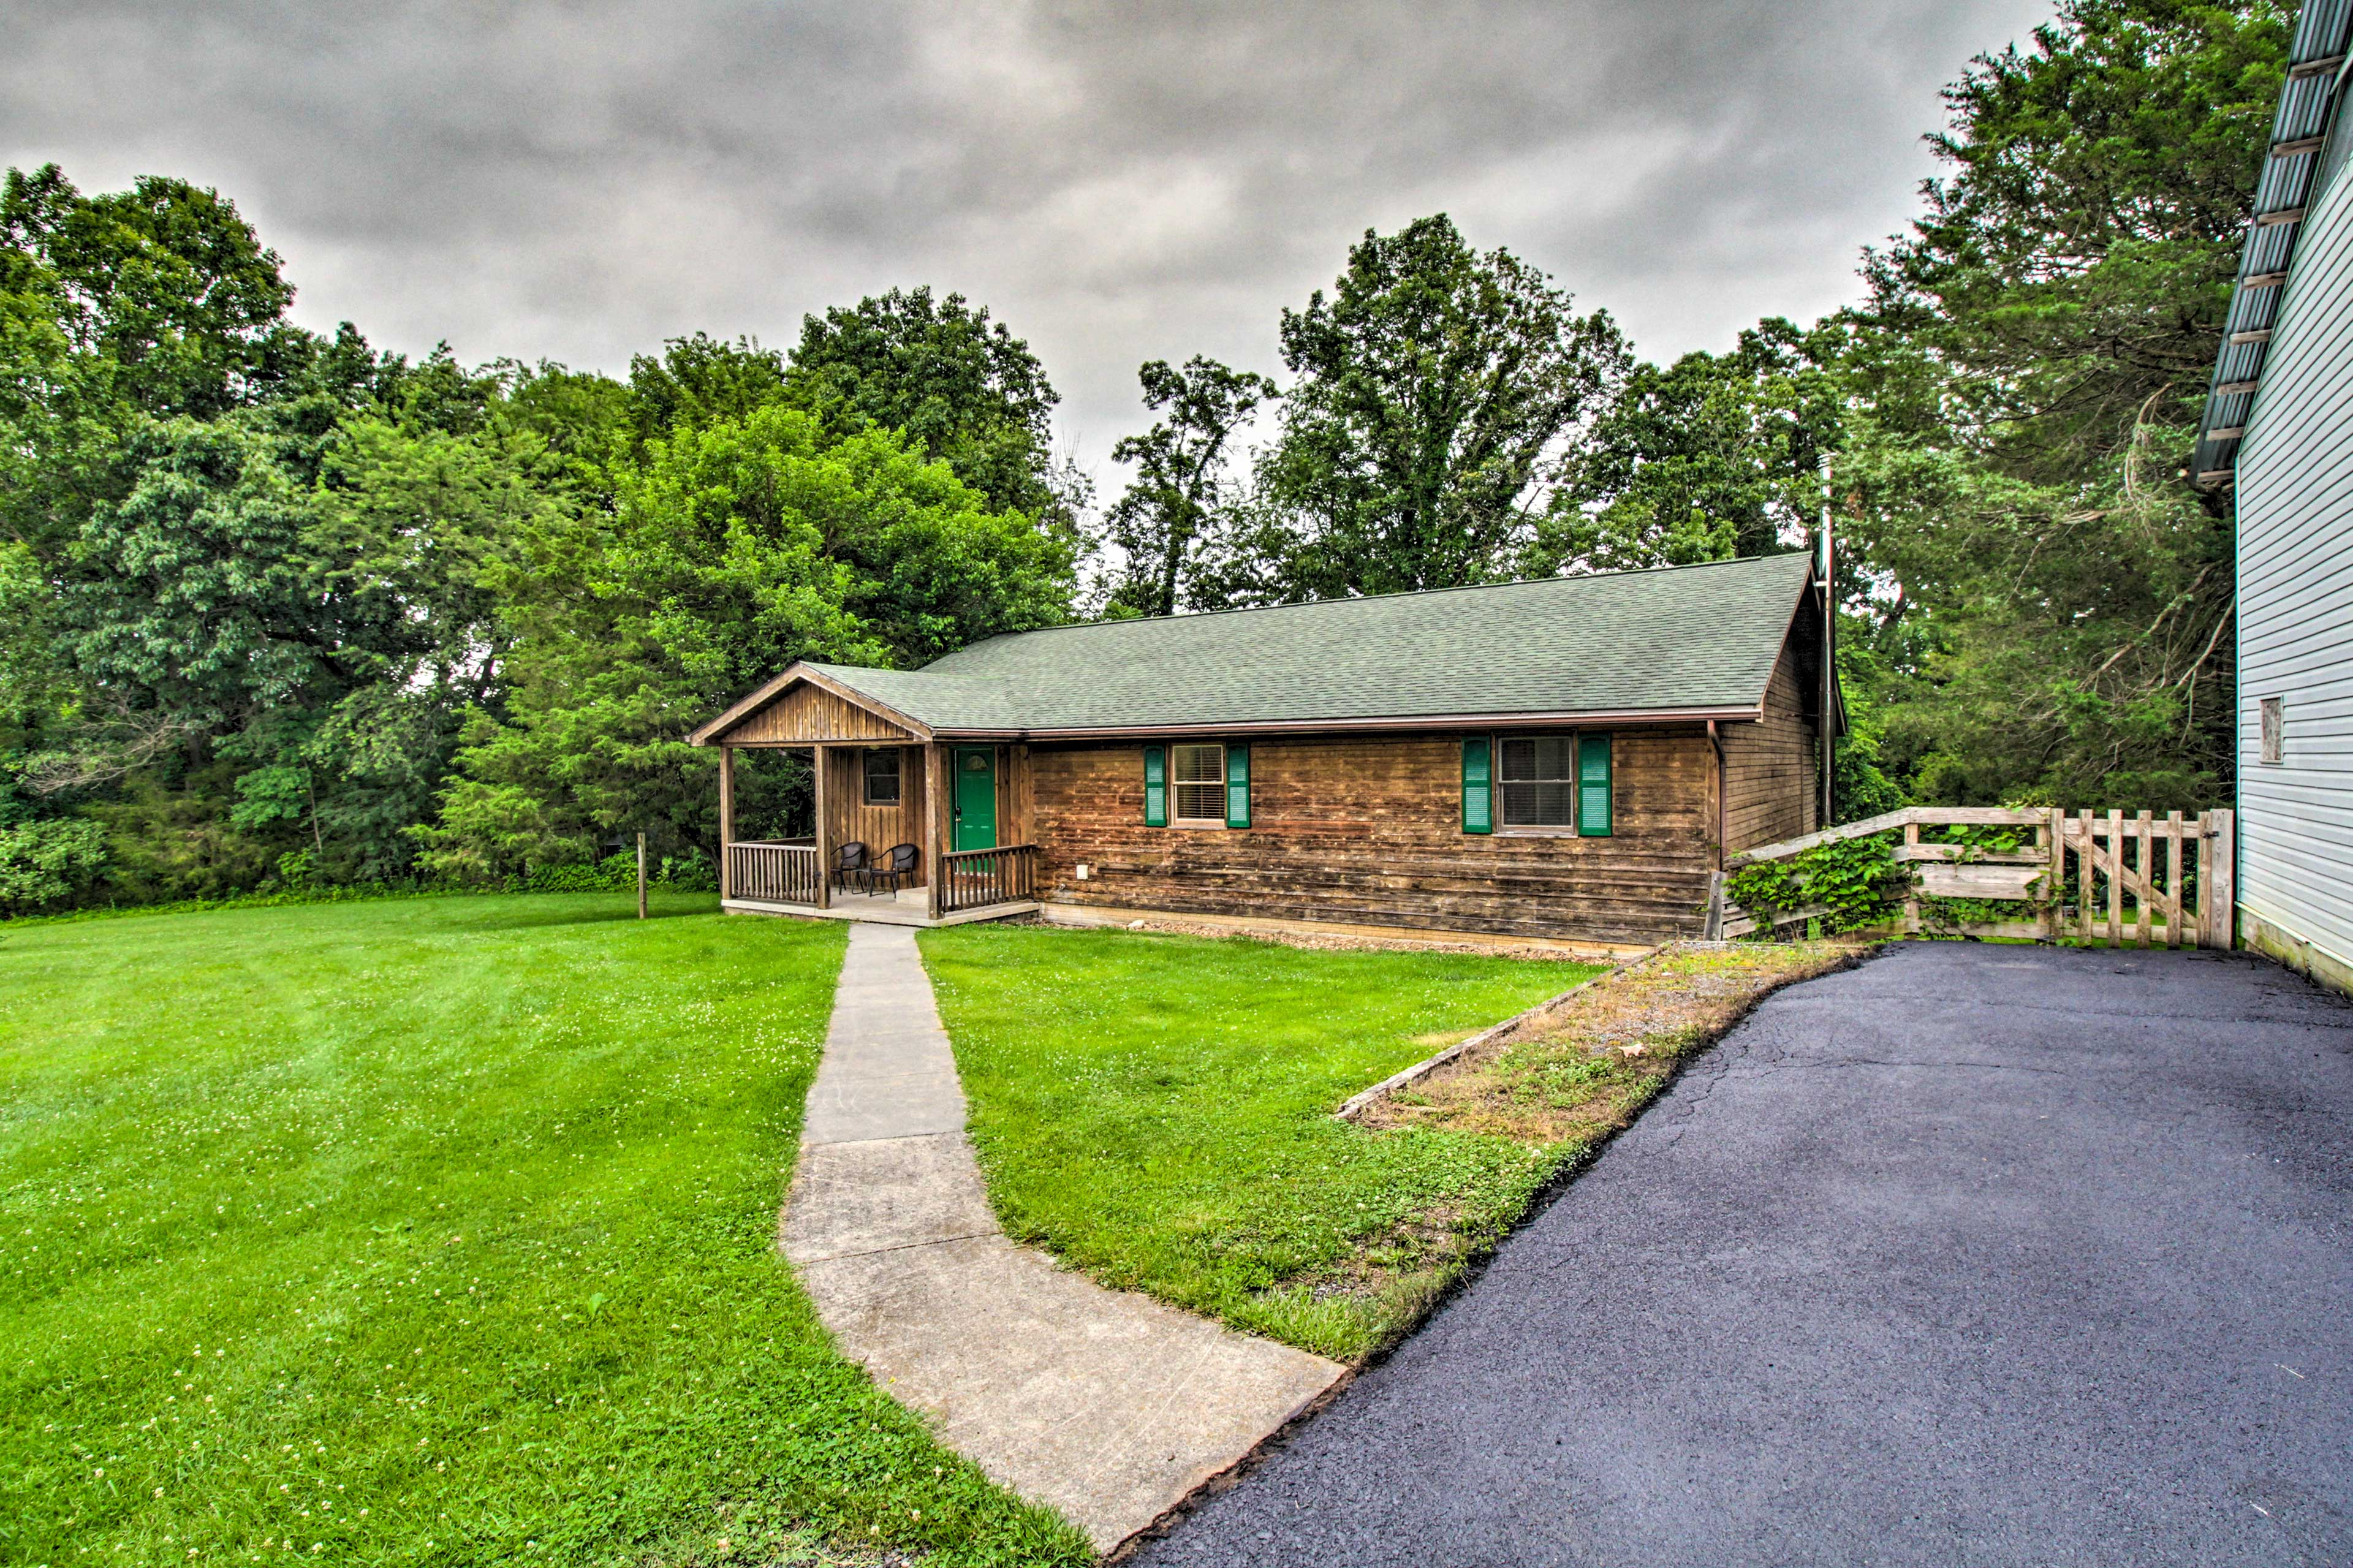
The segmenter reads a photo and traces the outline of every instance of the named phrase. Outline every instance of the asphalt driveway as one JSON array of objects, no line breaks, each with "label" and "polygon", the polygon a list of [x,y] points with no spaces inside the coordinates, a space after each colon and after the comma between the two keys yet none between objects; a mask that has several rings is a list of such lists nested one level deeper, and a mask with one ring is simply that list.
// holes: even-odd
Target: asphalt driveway
[{"label": "asphalt driveway", "polygon": [[2341,1564],[2353,1561],[2353,1007],[2276,968],[2238,956],[1911,944],[1860,968],[1782,992],[1703,1058],[1426,1329],[1243,1479],[1144,1550],[1143,1563],[1477,1567],[1550,1564]]}]

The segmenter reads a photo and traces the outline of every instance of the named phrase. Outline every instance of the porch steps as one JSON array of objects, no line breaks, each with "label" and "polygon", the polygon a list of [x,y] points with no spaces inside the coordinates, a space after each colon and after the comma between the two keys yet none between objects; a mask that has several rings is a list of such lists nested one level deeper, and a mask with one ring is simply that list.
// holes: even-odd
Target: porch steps
[{"label": "porch steps", "polygon": [[723,912],[836,920],[929,929],[1037,913],[1042,906],[1035,900],[1020,900],[987,905],[933,918],[927,914],[927,904],[920,890],[910,900],[903,889],[898,896],[836,893],[828,908],[820,909],[813,905],[744,900],[723,900]]}]

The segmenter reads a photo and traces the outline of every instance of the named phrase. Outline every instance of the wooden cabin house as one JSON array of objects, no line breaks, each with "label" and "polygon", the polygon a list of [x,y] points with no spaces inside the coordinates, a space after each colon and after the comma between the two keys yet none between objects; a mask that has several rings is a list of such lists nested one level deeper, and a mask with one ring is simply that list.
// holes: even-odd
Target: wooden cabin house
[{"label": "wooden cabin house", "polygon": [[[1810,831],[1820,824],[1823,715],[1839,710],[1825,673],[1822,595],[1806,554],[1059,628],[992,637],[912,672],[797,662],[693,733],[722,751],[723,900],[731,911],[859,915],[924,924],[1029,911],[1095,921],[1166,914],[1232,916],[1400,932],[1472,932],[1641,945],[1705,930],[1714,879],[1728,852]],[[812,840],[741,842],[733,837],[733,752],[745,747],[796,747],[814,753],[818,804]],[[866,845],[870,862],[905,844],[913,872],[878,891],[839,863],[846,840]]]}]

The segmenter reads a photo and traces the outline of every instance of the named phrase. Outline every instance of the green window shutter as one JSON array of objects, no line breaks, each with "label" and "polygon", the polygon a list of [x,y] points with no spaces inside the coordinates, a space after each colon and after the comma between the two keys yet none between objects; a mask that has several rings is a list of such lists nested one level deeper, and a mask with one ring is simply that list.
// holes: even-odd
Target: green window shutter
[{"label": "green window shutter", "polygon": [[1166,749],[1161,746],[1146,746],[1144,750],[1145,773],[1145,820],[1147,826],[1166,826],[1167,822],[1166,773]]},{"label": "green window shutter", "polygon": [[1491,834],[1493,829],[1492,743],[1487,736],[1465,737],[1461,742],[1462,830],[1469,834]]},{"label": "green window shutter", "polygon": [[1250,826],[1250,750],[1247,744],[1229,744],[1226,749],[1227,804],[1226,816],[1228,828],[1247,828]]},{"label": "green window shutter", "polygon": [[1610,735],[1587,734],[1579,736],[1577,763],[1578,796],[1578,831],[1581,836],[1610,836],[1613,825],[1613,786]]}]

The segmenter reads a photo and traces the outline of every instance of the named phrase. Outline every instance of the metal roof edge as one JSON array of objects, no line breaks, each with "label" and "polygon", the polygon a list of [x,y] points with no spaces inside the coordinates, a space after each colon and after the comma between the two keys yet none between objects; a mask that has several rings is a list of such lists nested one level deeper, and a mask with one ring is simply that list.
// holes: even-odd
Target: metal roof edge
[{"label": "metal roof edge", "polygon": [[2270,335],[2294,265],[2296,243],[2330,136],[2353,133],[2338,111],[2348,71],[2353,71],[2353,0],[2305,0],[2291,47],[2288,68],[2259,179],[2192,458],[2192,483],[2203,490],[2233,483],[2237,454],[2247,431],[2268,354]]}]

